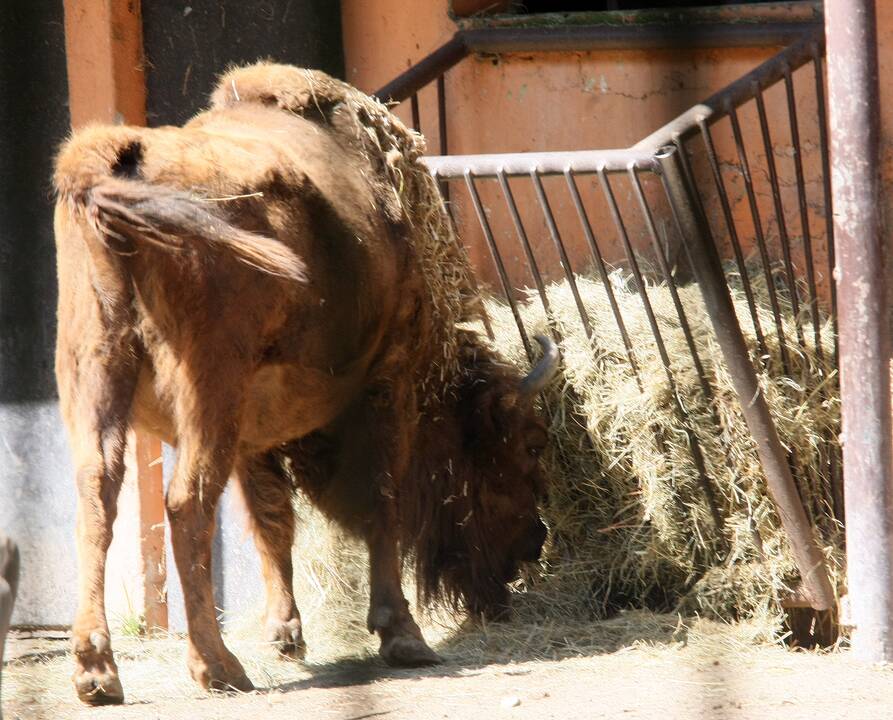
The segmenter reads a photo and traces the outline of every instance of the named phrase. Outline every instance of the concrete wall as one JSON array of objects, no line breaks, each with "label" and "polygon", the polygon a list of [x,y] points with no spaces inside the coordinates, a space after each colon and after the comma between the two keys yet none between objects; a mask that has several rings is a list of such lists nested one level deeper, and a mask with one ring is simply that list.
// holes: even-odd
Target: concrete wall
[{"label": "concrete wall", "polygon": [[22,557],[22,577],[13,623],[56,624],[68,622],[74,611],[75,570],[74,533],[74,491],[64,430],[58,413],[53,369],[56,303],[55,258],[52,224],[51,172],[53,151],[69,130],[62,5],[52,0],[0,3],[0,134],[0,406],[0,527],[19,543]]}]

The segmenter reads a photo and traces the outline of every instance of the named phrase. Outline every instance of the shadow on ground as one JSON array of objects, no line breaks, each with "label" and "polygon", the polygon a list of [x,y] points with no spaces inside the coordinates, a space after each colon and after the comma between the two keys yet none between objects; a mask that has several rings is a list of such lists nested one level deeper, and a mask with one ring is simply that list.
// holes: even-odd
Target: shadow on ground
[{"label": "shadow on ground", "polygon": [[[390,679],[462,677],[471,675],[489,666],[547,661],[611,654],[635,646],[685,645],[689,629],[675,616],[632,611],[608,620],[572,624],[546,621],[540,624],[502,623],[482,624],[469,620],[434,646],[445,662],[440,665],[411,669],[391,668],[376,656],[360,658],[345,658],[329,662],[302,666],[311,676],[295,681],[275,684],[266,689],[272,691],[289,692],[310,688],[328,688],[364,685]],[[530,671],[519,668],[507,672],[521,675]]]}]

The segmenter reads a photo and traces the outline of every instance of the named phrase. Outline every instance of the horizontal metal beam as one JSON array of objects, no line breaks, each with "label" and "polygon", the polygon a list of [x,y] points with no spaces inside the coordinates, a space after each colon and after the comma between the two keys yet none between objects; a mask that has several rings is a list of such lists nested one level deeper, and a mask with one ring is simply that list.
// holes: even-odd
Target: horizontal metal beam
[{"label": "horizontal metal beam", "polygon": [[634,149],[613,149],[615,150],[515,153],[422,157],[422,161],[436,178],[448,180],[462,178],[467,168],[475,178],[494,178],[503,173],[508,176],[528,175],[534,172],[540,175],[562,175],[568,170],[576,174],[596,173],[600,171],[615,172],[627,171],[631,167],[650,170],[654,164],[652,154]]},{"label": "horizontal metal beam", "polygon": [[821,23],[800,23],[774,22],[770,23],[671,23],[607,26],[586,26],[564,25],[544,27],[471,29],[458,32],[470,52],[497,54],[523,52],[577,51],[611,49],[676,49],[730,47],[762,47],[783,46],[793,43],[806,32],[821,27]]},{"label": "horizontal metal beam", "polygon": [[[660,24],[693,24],[714,23],[761,24],[801,22],[814,22],[821,23],[823,15],[823,0],[762,0],[752,4],[720,5],[716,4],[703,7],[692,7],[690,3],[682,2],[671,3],[676,7],[661,8],[657,7],[620,10],[582,10],[549,12],[530,14],[479,14],[457,19],[459,29],[546,27],[571,25],[584,26],[636,26]],[[665,2],[651,2],[653,6],[670,4]]]}]

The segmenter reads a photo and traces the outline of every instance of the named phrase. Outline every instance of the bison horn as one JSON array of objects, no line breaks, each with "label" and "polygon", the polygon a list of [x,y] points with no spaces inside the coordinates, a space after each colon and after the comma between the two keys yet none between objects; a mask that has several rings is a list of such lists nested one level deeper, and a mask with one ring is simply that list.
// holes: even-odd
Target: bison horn
[{"label": "bison horn", "polygon": [[550,339],[542,335],[536,335],[535,339],[543,349],[543,355],[527,376],[522,381],[520,387],[521,396],[533,397],[543,390],[547,386],[558,370],[560,355],[557,345]]}]

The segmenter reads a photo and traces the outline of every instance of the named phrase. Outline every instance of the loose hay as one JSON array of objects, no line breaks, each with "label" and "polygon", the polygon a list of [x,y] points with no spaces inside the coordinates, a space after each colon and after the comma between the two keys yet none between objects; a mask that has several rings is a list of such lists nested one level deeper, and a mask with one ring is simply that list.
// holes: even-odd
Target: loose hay
[{"label": "loose hay", "polygon": [[[767,490],[759,462],[697,286],[682,287],[680,293],[703,366],[715,394],[712,407],[704,397],[668,288],[658,285],[647,289],[671,361],[677,397],[690,416],[693,431],[702,449],[726,528],[716,531],[690,452],[685,425],[678,412],[639,295],[615,273],[613,289],[630,336],[642,386],[640,391],[602,284],[584,277],[577,281],[594,330],[591,342],[586,336],[572,295],[566,282],[546,289],[565,364],[564,384],[554,383],[543,404],[551,423],[553,446],[545,461],[553,487],[545,512],[552,540],[541,569],[527,577],[525,596],[518,596],[518,618],[601,618],[624,606],[704,614],[727,620],[753,616],[780,617],[780,600],[798,585],[798,575],[786,538]],[[769,353],[759,380],[784,445],[791,451],[797,480],[836,585],[842,578],[842,528],[833,520],[828,459],[839,425],[839,401],[834,393],[833,338],[829,322],[824,324],[822,352],[817,352],[809,337],[800,348],[793,321],[785,321],[783,329],[792,367],[789,378],[782,373],[767,290],[756,286],[758,313]],[[516,325],[505,303],[486,302],[496,336],[494,344],[514,362],[527,364]],[[532,296],[520,309],[528,332],[547,332],[548,322],[539,299]],[[756,342],[744,295],[733,288],[733,298],[748,345],[756,357]]]},{"label": "loose hay", "polygon": [[[647,290],[671,359],[678,399],[689,412],[725,522],[724,532],[715,532],[679,416],[638,294],[615,274],[613,289],[632,340],[643,389],[637,384],[601,283],[583,277],[577,281],[593,326],[593,340],[586,339],[571,292],[564,282],[547,288],[554,326],[560,335],[565,373],[544,396],[543,408],[551,428],[552,446],[543,461],[551,482],[550,499],[542,511],[551,531],[543,562],[528,569],[516,586],[513,622],[484,626],[438,608],[415,608],[426,636],[449,658],[464,663],[559,657],[605,651],[634,637],[654,637],[653,621],[666,626],[666,617],[634,612],[608,623],[595,622],[628,607],[710,617],[726,622],[748,619],[752,640],[775,641],[782,632],[780,600],[798,585],[798,575],[749,434],[697,288],[682,287],[680,293],[705,372],[714,390],[713,411],[705,400],[667,288],[655,285]],[[800,350],[793,322],[783,325],[792,365],[792,377],[782,375],[766,289],[756,286],[758,312],[770,354],[760,381],[783,442],[797,459],[795,476],[802,489],[835,585],[842,581],[842,528],[832,519],[828,457],[840,423],[830,322],[822,328],[824,361],[820,361],[810,341]],[[301,536],[295,546],[296,579],[312,662],[358,653],[373,653],[377,645],[365,628],[368,590],[366,549],[342,535],[305,501],[299,501]],[[506,305],[492,299],[485,301],[500,352],[521,366],[528,363],[511,312]],[[538,297],[532,297],[519,308],[529,332],[545,332],[548,325]],[[757,347],[743,294],[733,287],[733,298],[749,347]],[[627,629],[622,641],[615,637],[618,621]],[[411,576],[404,590],[413,598]]]}]

